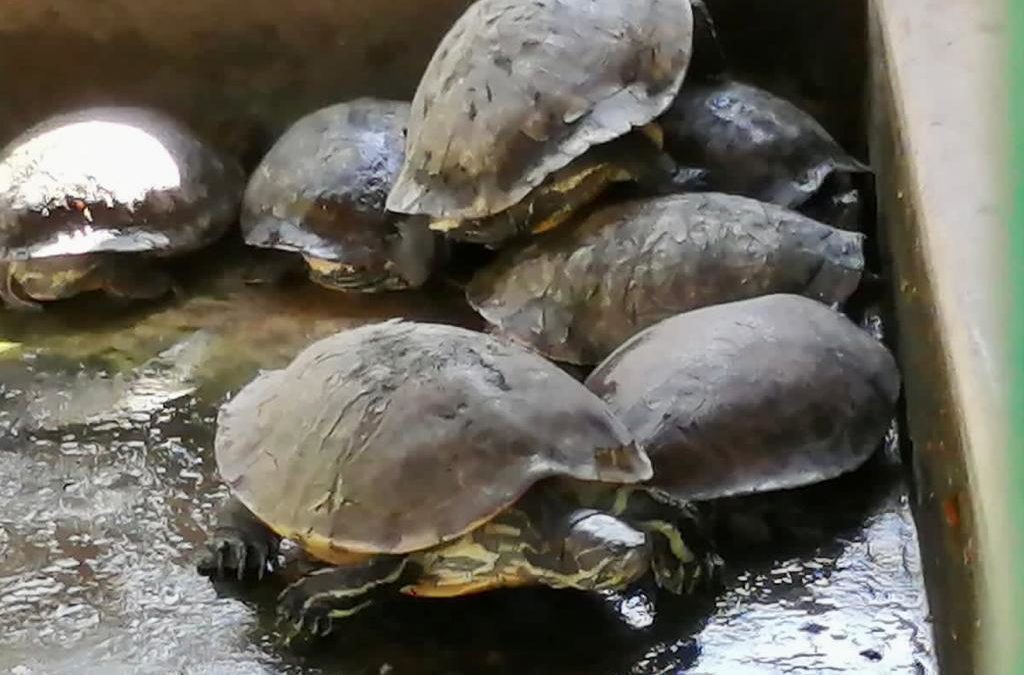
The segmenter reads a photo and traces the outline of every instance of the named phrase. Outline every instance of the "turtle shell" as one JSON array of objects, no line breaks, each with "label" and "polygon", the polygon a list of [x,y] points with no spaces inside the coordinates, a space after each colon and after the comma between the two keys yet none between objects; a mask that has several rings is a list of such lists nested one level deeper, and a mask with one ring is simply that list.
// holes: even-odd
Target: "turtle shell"
[{"label": "turtle shell", "polygon": [[665,149],[681,164],[708,169],[708,189],[742,195],[789,208],[799,208],[819,191],[829,177],[835,174],[863,173],[871,170],[847,153],[813,117],[793,104],[762,89],[735,81],[690,84],[684,86],[670,108],[659,120],[664,133]]},{"label": "turtle shell", "polygon": [[384,211],[386,196],[400,168],[404,152],[404,131],[410,107],[406,102],[362,98],[320,109],[296,121],[271,148],[251,177],[244,196],[241,220],[243,236],[249,245],[292,251],[323,260],[341,262],[373,270],[397,267],[400,274],[413,285],[420,285],[429,274],[434,250],[433,239],[424,222],[420,223],[417,249],[419,255],[400,256],[398,220],[409,220]]},{"label": "turtle shell", "polygon": [[591,481],[636,482],[651,477],[649,462],[605,404],[574,379],[540,357],[486,335],[456,327],[396,320],[357,328],[313,343],[284,369],[263,374],[240,391],[220,412],[214,449],[221,475],[238,498],[282,536],[296,540],[315,556],[328,560],[339,552],[399,553],[426,548],[464,533],[506,508],[535,482],[549,476],[568,476]]},{"label": "turtle shell", "polygon": [[439,44],[419,84],[412,105],[404,164],[386,203],[389,210],[441,218],[470,219],[488,217],[519,202],[545,179],[596,144],[607,142],[655,119],[669,107],[684,78],[691,53],[693,18],[689,0],[531,0],[478,0],[459,18]]},{"label": "turtle shell", "polygon": [[550,358],[577,364],[596,364],[636,332],[672,315],[704,306],[771,293],[798,293],[829,303],[843,302],[857,287],[863,270],[862,235],[835,229],[792,211],[739,196],[716,193],[696,193],[622,202],[596,211],[580,223],[535,239],[527,247],[508,251],[476,274],[466,289],[468,301],[497,331],[534,348]]},{"label": "turtle shell", "polygon": [[837,311],[800,296],[778,294],[705,308],[669,318],[643,331],[621,346],[587,378],[586,385],[606,401],[649,453],[656,473],[652,483],[680,499],[705,499],[795,487],[831,478],[860,466],[880,444],[892,420],[901,382],[894,358],[884,346]]},{"label": "turtle shell", "polygon": [[103,252],[131,252],[167,256],[198,249],[220,237],[235,220],[245,179],[239,166],[201,141],[190,130],[159,111],[133,107],[105,107],[80,110],[51,117],[18,136],[0,152],[0,258],[25,259]]}]

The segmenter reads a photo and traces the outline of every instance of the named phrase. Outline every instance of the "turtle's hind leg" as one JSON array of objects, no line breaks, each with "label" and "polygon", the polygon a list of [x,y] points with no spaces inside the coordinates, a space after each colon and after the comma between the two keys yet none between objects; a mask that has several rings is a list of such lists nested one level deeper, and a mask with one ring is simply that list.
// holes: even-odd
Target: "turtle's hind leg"
[{"label": "turtle's hind leg", "polygon": [[399,588],[419,574],[417,566],[404,555],[378,555],[358,563],[320,569],[305,576],[287,587],[279,597],[278,616],[285,625],[285,642],[290,644],[299,637],[319,637],[332,632],[335,620],[351,617],[369,606],[376,597],[397,592]]},{"label": "turtle's hind leg", "polygon": [[262,580],[267,571],[275,565],[281,539],[250,512],[242,503],[231,497],[220,510],[214,532],[206,544],[206,550],[201,553],[196,566],[199,574],[215,579],[234,578],[238,580],[253,579]]}]

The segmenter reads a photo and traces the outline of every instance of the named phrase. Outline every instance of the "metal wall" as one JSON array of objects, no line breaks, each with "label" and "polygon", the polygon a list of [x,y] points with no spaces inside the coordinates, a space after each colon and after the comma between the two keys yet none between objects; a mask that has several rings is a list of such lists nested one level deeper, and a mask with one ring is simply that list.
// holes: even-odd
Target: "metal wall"
[{"label": "metal wall", "polygon": [[319,106],[357,95],[409,97],[439,38],[469,2],[463,0],[4,0],[0,9],[0,143],[41,117],[69,106],[112,103],[157,105],[184,118],[206,135],[240,153],[252,155],[287,123]]}]

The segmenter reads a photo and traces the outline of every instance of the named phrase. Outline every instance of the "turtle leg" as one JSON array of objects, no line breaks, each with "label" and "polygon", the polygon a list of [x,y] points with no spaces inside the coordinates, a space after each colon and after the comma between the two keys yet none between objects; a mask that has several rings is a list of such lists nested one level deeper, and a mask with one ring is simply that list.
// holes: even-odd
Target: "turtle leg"
[{"label": "turtle leg", "polygon": [[400,587],[419,574],[417,567],[404,555],[381,555],[372,557],[360,563],[323,568],[307,575],[287,587],[280,595],[278,610],[280,620],[286,625],[285,640],[289,644],[297,638],[325,636],[333,630],[335,620],[353,616],[367,607],[378,597],[396,592]]},{"label": "turtle leg", "polygon": [[221,507],[214,532],[206,544],[206,550],[199,555],[196,565],[199,574],[215,579],[235,578],[239,580],[255,578],[261,581],[268,569],[275,565],[281,539],[260,521],[238,500],[231,498]]},{"label": "turtle leg", "polygon": [[14,278],[15,269],[13,263],[0,263],[0,300],[7,307],[12,310],[19,311],[30,311],[37,312],[41,310],[42,306],[38,303],[31,300],[19,293],[15,287],[16,281]]},{"label": "turtle leg", "polygon": [[695,504],[662,499],[645,490],[630,490],[628,511],[628,521],[652,536],[654,549],[652,568],[657,585],[675,595],[688,594],[703,586],[710,587],[716,582],[722,561],[716,552],[702,515]]},{"label": "turtle leg", "polygon": [[716,580],[721,561],[715,551],[712,538],[708,533],[706,514],[695,504],[675,499],[656,490],[634,486],[621,486],[611,491],[588,486],[576,489],[583,503],[615,515],[648,535],[652,548],[650,569],[658,586],[672,593],[680,595],[691,592],[702,584],[711,585]]}]

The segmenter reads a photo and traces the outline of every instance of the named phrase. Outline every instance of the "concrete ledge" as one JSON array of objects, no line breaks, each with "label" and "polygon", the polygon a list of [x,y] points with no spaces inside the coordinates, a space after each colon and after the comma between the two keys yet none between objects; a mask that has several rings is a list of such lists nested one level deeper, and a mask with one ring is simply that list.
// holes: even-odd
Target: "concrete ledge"
[{"label": "concrete ledge", "polygon": [[1013,623],[1017,609],[1010,604],[1012,532],[1005,495],[1008,491],[1005,394],[1007,385],[1005,268],[1006,232],[1001,210],[1004,185],[998,162],[1002,157],[1002,27],[1000,10],[992,0],[890,2],[875,0],[870,5],[872,68],[872,154],[878,173],[881,220],[894,277],[894,298],[899,321],[898,349],[905,369],[908,421],[917,485],[917,512],[940,659],[946,673],[1006,673],[1006,660],[1024,627]]}]

